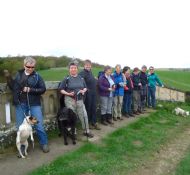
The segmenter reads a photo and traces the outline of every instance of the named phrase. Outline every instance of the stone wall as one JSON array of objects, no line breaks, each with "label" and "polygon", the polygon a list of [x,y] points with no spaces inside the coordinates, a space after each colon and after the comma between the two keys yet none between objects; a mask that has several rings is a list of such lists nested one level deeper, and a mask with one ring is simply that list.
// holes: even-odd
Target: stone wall
[{"label": "stone wall", "polygon": [[[8,145],[15,142],[15,135],[16,131],[15,126],[15,110],[13,105],[12,104],[12,95],[11,93],[6,86],[6,84],[0,84],[0,136],[0,150],[7,146]],[[41,99],[42,103],[42,107],[44,115],[45,126],[46,130],[56,129],[55,128],[55,118],[57,111],[59,107],[57,92],[57,88],[59,83],[58,81],[54,81],[50,82],[46,82],[47,91],[46,92],[42,97]],[[161,100],[172,101],[177,101],[184,102],[185,100],[185,93],[174,90],[163,88],[158,87],[156,93],[157,99]]]}]

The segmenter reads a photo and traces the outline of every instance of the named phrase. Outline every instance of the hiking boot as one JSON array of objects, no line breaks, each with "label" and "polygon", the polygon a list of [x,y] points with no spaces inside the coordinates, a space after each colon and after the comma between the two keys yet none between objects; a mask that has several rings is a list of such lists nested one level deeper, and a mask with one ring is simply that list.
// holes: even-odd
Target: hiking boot
[{"label": "hiking boot", "polygon": [[129,116],[134,117],[135,117],[135,115],[131,113],[129,113]]},{"label": "hiking boot", "polygon": [[102,121],[101,123],[106,126],[109,124],[105,121]]},{"label": "hiking boot", "polygon": [[130,116],[127,112],[124,116],[127,118],[131,117]]},{"label": "hiking boot", "polygon": [[95,129],[93,124],[89,124],[89,129]]},{"label": "hiking boot", "polygon": [[120,117],[116,117],[118,118],[117,119],[122,120],[124,119]]},{"label": "hiking boot", "polygon": [[101,129],[98,125],[97,123],[91,125],[95,128],[94,129],[98,130],[102,130]]},{"label": "hiking boot", "polygon": [[116,121],[117,121],[117,118],[114,117],[113,120]]},{"label": "hiking boot", "polygon": [[49,147],[46,143],[45,145],[42,145],[42,150],[44,153],[48,153],[50,150],[49,151]]},{"label": "hiking boot", "polygon": [[107,123],[112,124],[114,124],[112,120],[113,119],[107,119]]},{"label": "hiking boot", "polygon": [[83,135],[89,138],[93,138],[95,136],[91,133],[83,133]]}]

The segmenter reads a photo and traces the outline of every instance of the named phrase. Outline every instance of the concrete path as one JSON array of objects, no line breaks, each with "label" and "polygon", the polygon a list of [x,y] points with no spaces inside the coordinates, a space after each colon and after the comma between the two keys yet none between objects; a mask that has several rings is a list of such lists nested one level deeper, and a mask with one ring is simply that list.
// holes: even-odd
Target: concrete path
[{"label": "concrete path", "polygon": [[[50,140],[49,143],[50,148],[50,152],[45,154],[41,151],[37,145],[35,147],[34,152],[33,150],[29,150],[29,154],[27,158],[25,159],[17,158],[16,154],[18,154],[15,152],[4,155],[0,154],[0,168],[1,174],[6,175],[25,175],[35,169],[41,166],[49,163],[55,159],[59,156],[71,151],[75,150],[85,143],[86,139],[86,137],[85,137],[80,134],[78,134],[77,143],[78,144],[74,145],[70,142],[68,146],[64,146],[63,138],[55,138]],[[120,121],[116,121],[113,126],[106,126],[100,125],[101,129],[102,130],[96,131],[98,130],[92,130],[92,133],[96,136],[88,141],[92,142],[98,142],[106,135],[123,126],[125,126],[137,120],[138,120],[138,118],[143,116],[147,116],[148,113],[147,113],[140,116],[133,118],[124,118],[124,120]]]}]

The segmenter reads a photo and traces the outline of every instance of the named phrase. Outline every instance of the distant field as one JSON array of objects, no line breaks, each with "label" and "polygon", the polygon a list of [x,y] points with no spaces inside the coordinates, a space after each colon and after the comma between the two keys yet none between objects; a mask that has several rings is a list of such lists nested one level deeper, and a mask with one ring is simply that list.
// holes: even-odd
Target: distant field
[{"label": "distant field", "polygon": [[156,71],[156,72],[162,81],[166,86],[174,88],[185,91],[190,91],[190,73],[188,70],[187,72],[181,71],[167,71],[163,70],[161,71]]},{"label": "distant field", "polygon": [[[59,81],[64,79],[64,77],[68,75],[68,69],[66,68],[51,68],[51,69],[39,71],[37,72],[45,79],[43,80],[50,81]],[[93,71],[94,76],[98,77],[97,76],[99,71],[102,71],[102,68],[94,68]],[[83,69],[81,68],[80,68],[79,71]]]},{"label": "distant field", "polygon": [[[174,88],[185,91],[190,91],[190,72],[179,71],[161,70],[157,70],[156,72],[160,78],[161,80],[166,86]],[[58,81],[63,80],[63,79],[67,74],[68,76],[68,69],[66,68],[53,68],[46,70],[38,71],[41,76],[47,81],[52,81],[50,80]],[[93,69],[93,73],[97,78],[98,72],[102,70],[102,68],[95,68]],[[82,69],[81,67],[80,70]]]}]

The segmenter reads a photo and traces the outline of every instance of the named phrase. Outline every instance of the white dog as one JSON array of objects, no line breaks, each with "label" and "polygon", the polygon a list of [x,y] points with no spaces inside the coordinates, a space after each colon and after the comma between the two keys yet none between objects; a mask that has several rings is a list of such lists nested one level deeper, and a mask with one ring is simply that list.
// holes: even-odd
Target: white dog
[{"label": "white dog", "polygon": [[175,114],[178,115],[182,115],[184,117],[189,116],[189,111],[186,111],[178,107],[177,106],[174,110]]},{"label": "white dog", "polygon": [[[34,140],[33,136],[32,125],[34,125],[38,123],[37,119],[34,117],[30,116],[26,116],[19,128],[17,132],[16,143],[17,148],[21,157],[24,158],[28,155],[27,153],[28,143],[27,139],[28,139],[30,135],[31,138],[32,143],[33,141],[33,148],[34,146]],[[24,145],[25,147],[24,153],[26,155],[24,156],[21,150],[21,145]]]}]

